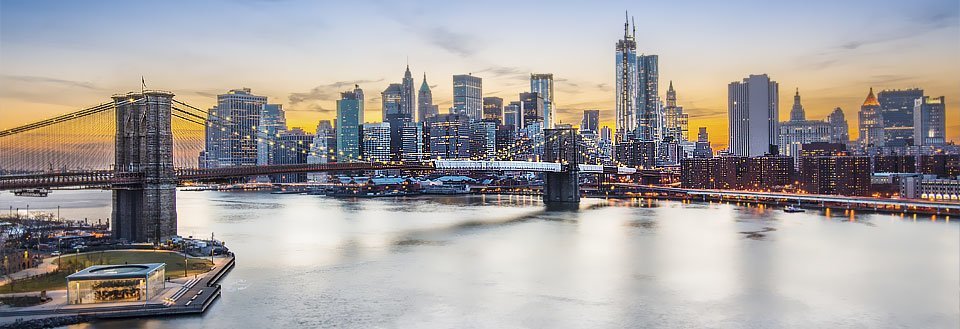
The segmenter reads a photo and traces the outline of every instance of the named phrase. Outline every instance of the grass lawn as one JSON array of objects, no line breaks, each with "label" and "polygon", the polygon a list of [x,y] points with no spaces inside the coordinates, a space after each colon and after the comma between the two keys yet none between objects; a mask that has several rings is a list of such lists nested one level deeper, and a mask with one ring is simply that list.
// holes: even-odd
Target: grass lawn
[{"label": "grass lawn", "polygon": [[[94,252],[78,255],[63,255],[60,260],[61,267],[58,271],[34,277],[17,280],[10,284],[0,287],[0,293],[7,293],[30,292],[46,290],[60,290],[65,289],[67,276],[89,266],[96,265],[108,265],[150,263],[166,263],[166,277],[171,278],[177,278],[184,277],[184,257],[178,253],[163,251],[129,250]],[[187,258],[187,276],[204,273],[210,270],[214,264],[208,259],[202,258]],[[54,259],[54,264],[58,263]]]}]

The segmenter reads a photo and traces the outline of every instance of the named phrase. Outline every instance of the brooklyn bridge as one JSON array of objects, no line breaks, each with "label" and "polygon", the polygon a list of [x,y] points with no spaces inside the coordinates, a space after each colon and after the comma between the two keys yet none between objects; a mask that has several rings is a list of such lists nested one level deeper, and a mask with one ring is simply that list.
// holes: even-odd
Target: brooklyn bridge
[{"label": "brooklyn bridge", "polygon": [[[237,125],[228,118],[209,119],[212,113],[175,99],[173,93],[154,89],[111,96],[112,101],[30,124],[0,131],[0,190],[51,188],[96,188],[113,190],[111,228],[116,238],[134,242],[161,242],[177,234],[176,186],[189,182],[220,181],[227,179],[279,174],[317,172],[353,172],[383,170],[394,170],[415,172],[442,171],[511,171],[544,173],[543,201],[548,205],[557,204],[576,205],[580,200],[579,173],[616,174],[636,174],[635,168],[584,164],[584,156],[574,129],[545,129],[542,147],[545,152],[539,161],[512,161],[508,157],[501,161],[455,160],[434,160],[415,162],[391,161],[365,161],[361,158],[329,163],[237,166],[201,169],[197,156],[204,147],[204,131],[211,129],[229,130],[229,125]],[[236,137],[274,143],[276,136],[265,135]],[[311,151],[305,147],[288,151],[307,153]],[[535,145],[517,145],[520,149]]]}]

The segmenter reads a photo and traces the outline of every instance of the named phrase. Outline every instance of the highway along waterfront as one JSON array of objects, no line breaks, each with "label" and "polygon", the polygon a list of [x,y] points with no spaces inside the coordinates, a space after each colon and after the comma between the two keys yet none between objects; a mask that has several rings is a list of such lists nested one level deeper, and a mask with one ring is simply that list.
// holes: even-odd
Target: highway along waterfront
[{"label": "highway along waterfront", "polygon": [[[538,196],[459,195],[355,199],[265,192],[181,191],[176,195],[181,236],[209,237],[212,233],[236,254],[235,267],[220,280],[222,296],[201,315],[94,321],[69,328],[237,328],[392,327],[599,328],[651,327],[674,328],[767,328],[870,327],[957,328],[960,324],[960,218],[866,213],[837,210],[788,213],[779,208],[723,203],[584,198],[579,211],[547,212]],[[55,191],[46,198],[18,198],[9,193],[0,194],[0,206],[54,212],[59,204],[63,217],[96,219],[109,217],[110,191]]]}]

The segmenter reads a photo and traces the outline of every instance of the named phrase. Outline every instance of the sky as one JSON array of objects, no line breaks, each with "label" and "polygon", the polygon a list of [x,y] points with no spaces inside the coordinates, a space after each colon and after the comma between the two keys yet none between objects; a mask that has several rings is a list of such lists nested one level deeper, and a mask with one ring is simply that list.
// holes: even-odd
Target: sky
[{"label": "sky", "polygon": [[788,119],[794,90],[799,88],[808,119],[822,119],[836,107],[842,108],[856,139],[857,112],[869,90],[923,88],[926,95],[947,97],[947,139],[960,143],[960,1],[821,1],[520,1],[295,1],[273,0],[196,1],[0,1],[0,129],[6,129],[109,101],[112,94],[138,90],[143,76],[148,88],[173,91],[177,99],[204,109],[216,105],[216,95],[243,86],[284,106],[289,126],[313,131],[319,119],[333,119],[338,94],[358,83],[366,95],[367,122],[380,120],[380,92],[391,83],[399,83],[408,62],[419,87],[424,73],[442,113],[452,104],[452,75],[470,73],[483,79],[483,96],[498,96],[508,101],[529,90],[529,73],[554,73],[558,121],[578,125],[583,109],[601,109],[601,125],[614,126],[614,44],[623,35],[624,10],[635,17],[639,53],[659,55],[661,98],[672,80],[681,105],[690,116],[691,137],[699,126],[706,126],[715,148],[727,145],[727,85],[753,74],[765,73],[780,84],[780,120]]}]

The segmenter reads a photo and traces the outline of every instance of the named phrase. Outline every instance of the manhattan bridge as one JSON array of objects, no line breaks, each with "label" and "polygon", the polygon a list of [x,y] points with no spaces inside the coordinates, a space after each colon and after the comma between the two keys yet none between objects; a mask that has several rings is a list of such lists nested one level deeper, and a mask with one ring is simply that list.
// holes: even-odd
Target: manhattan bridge
[{"label": "manhattan bridge", "polygon": [[[134,242],[160,242],[177,234],[176,189],[178,185],[190,182],[216,181],[265,175],[319,172],[347,172],[380,170],[431,171],[511,171],[544,173],[543,199],[547,205],[556,204],[576,205],[580,202],[579,173],[612,174],[636,174],[635,168],[584,164],[585,156],[574,129],[546,129],[542,145],[517,145],[503,154],[515,154],[526,148],[540,146],[545,150],[541,161],[502,161],[448,160],[374,162],[355,159],[333,163],[237,166],[217,168],[200,168],[198,156],[204,148],[205,130],[235,131],[229,118],[211,118],[212,113],[175,99],[173,93],[155,90],[112,95],[112,101],[22,126],[0,131],[0,190],[67,188],[112,189],[111,229],[116,238]],[[264,134],[260,136],[235,136],[241,138],[275,143],[275,137]],[[310,149],[304,146],[289,152],[310,153]]]}]

